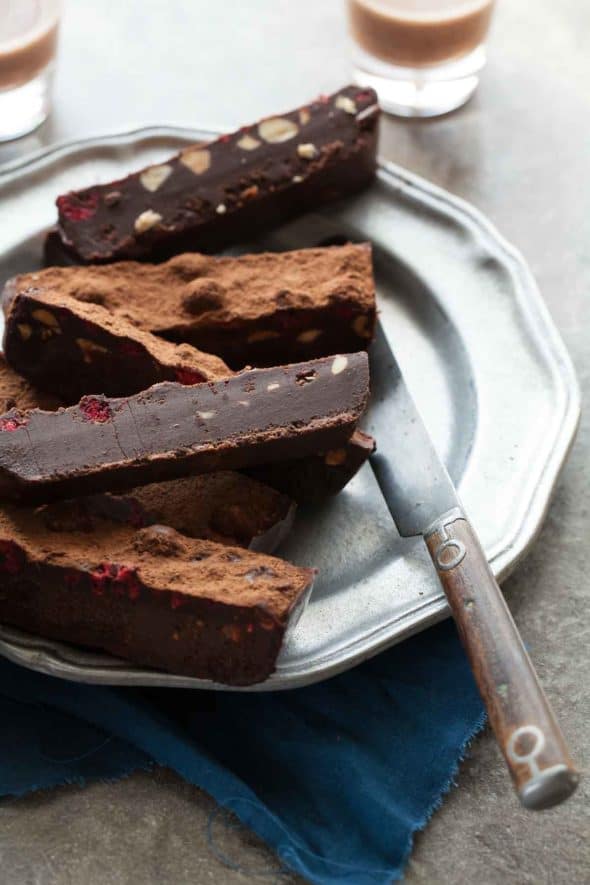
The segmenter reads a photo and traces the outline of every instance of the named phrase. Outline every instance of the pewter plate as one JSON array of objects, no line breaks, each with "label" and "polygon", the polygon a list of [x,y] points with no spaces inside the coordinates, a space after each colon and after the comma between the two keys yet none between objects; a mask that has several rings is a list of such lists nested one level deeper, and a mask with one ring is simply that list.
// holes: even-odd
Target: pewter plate
[{"label": "pewter plate", "polygon": [[[579,392],[572,364],[523,259],[473,207],[393,164],[381,164],[376,184],[359,197],[305,217],[238,251],[297,248],[347,238],[372,241],[382,322],[427,425],[455,481],[497,577],[504,578],[528,550],[542,524],[551,493],[574,436],[579,416]],[[294,531],[280,553],[299,564],[313,564],[321,569],[307,608],[287,639],[275,673],[266,682],[246,690],[274,690],[300,686],[332,676],[448,615],[446,602],[420,539],[399,538],[371,472],[367,465],[342,494],[319,509],[299,513]],[[209,137],[210,133],[170,128],[146,129],[54,147],[0,172],[0,284],[12,274],[38,267],[43,233],[55,218],[54,198],[63,191],[113,179],[164,157],[187,143]],[[225,688],[209,681],[167,674],[0,626],[0,653],[25,666],[71,680],[105,684],[211,688]]]}]

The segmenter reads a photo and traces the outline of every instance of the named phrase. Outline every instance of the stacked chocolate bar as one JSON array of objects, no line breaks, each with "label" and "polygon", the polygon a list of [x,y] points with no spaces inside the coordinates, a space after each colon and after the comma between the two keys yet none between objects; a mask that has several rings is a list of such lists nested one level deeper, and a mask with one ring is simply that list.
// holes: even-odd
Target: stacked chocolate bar
[{"label": "stacked chocolate bar", "polygon": [[365,244],[229,257],[199,254],[240,240],[306,209],[349,194],[369,183],[374,173],[378,111],[374,92],[349,87],[282,116],[272,117],[118,181],[58,197],[59,226],[48,235],[46,255],[68,265],[23,274],[7,282],[4,293],[6,363],[0,365],[0,585],[0,621],[47,636],[102,649],[137,663],[232,684],[261,682],[272,672],[286,632],[310,593],[314,572],[268,555],[289,532],[296,502],[311,502],[340,491],[374,449],[374,442],[356,427],[367,405],[369,382],[366,350],[376,321],[370,246]]}]

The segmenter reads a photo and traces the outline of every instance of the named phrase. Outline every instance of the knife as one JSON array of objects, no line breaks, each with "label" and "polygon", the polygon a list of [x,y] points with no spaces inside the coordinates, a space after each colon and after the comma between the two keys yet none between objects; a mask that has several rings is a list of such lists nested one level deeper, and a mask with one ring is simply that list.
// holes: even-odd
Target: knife
[{"label": "knife", "polygon": [[579,778],[560,729],[477,537],[460,502],[457,492],[433,444],[412,398],[381,326],[377,323],[376,336],[370,350],[372,391],[368,422],[370,432],[377,440],[378,447],[370,462],[380,488],[400,535],[404,537],[422,536],[447,598],[491,723],[521,802],[527,809],[540,810],[562,803],[575,791]]}]

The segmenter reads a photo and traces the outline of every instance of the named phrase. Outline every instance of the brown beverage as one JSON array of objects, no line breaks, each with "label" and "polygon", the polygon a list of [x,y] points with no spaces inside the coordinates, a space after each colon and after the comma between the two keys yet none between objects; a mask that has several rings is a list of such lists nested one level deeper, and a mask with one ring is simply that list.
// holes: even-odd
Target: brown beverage
[{"label": "brown beverage", "polygon": [[400,0],[349,0],[350,27],[353,37],[364,50],[382,60],[398,66],[417,67],[439,64],[469,53],[483,42],[489,26],[493,4],[493,0]]},{"label": "brown beverage", "polygon": [[354,44],[355,79],[361,84],[377,89],[382,104],[386,110],[408,116],[431,116],[451,110],[463,104],[476,88],[479,73],[485,62],[484,42],[490,22],[495,0],[348,0],[349,27]]},{"label": "brown beverage", "polygon": [[21,85],[29,81],[52,61],[55,54],[57,39],[58,16],[55,4],[34,0],[19,0],[15,3],[8,0],[0,0],[0,89],[6,89]]},{"label": "brown beverage", "polygon": [[28,132],[45,119],[49,106],[49,91],[51,80],[52,64],[56,51],[59,13],[60,9],[59,0],[0,0],[0,140],[9,139]]}]

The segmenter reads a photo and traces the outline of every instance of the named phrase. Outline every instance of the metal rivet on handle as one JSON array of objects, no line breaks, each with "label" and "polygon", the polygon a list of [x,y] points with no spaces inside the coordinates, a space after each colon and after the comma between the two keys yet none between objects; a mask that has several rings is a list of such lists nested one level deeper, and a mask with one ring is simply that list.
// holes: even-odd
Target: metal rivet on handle
[{"label": "metal rivet on handle", "polygon": [[[466,549],[464,544],[460,541],[456,539],[446,539],[438,547],[435,554],[437,568],[442,571],[450,570],[454,568],[462,562],[466,554]],[[443,560],[444,552],[451,548],[456,549],[456,554],[449,560]]]},{"label": "metal rivet on handle", "polygon": [[[513,732],[508,741],[507,748],[507,755],[515,763],[528,765],[532,776],[538,775],[541,770],[538,765],[536,759],[542,752],[545,747],[546,743],[545,735],[541,729],[534,725],[526,725],[518,728]],[[533,742],[532,749],[524,753],[518,753],[516,746],[518,741],[524,738],[530,738]]]}]

